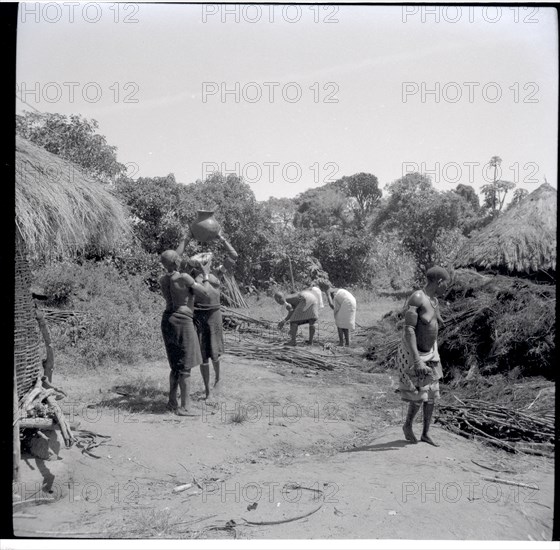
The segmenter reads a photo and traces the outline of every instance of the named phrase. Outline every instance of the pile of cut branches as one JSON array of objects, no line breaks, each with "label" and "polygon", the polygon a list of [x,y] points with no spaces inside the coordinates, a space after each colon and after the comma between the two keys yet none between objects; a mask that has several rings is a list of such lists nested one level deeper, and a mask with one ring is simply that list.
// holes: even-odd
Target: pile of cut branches
[{"label": "pile of cut branches", "polygon": [[554,418],[543,415],[536,416],[506,406],[477,399],[469,399],[461,400],[456,398],[458,404],[448,405],[440,405],[438,415],[435,420],[445,428],[452,432],[469,438],[474,437],[486,443],[502,448],[511,452],[520,452],[544,456],[551,456],[554,452],[554,439],[555,435]]},{"label": "pile of cut branches", "polygon": [[323,370],[332,370],[337,367],[345,364],[331,355],[322,354],[305,348],[258,342],[246,340],[239,344],[230,344],[227,348],[227,354],[266,361],[282,362],[305,368]]},{"label": "pile of cut branches", "polygon": [[229,308],[224,306],[221,306],[222,316],[224,320],[236,321],[240,323],[252,324],[268,328],[274,328],[277,324],[275,322],[263,319],[257,319],[251,316]]},{"label": "pile of cut branches", "polygon": [[[554,285],[540,284],[524,279],[499,275],[484,275],[471,270],[456,270],[454,281],[444,297],[440,298],[440,309],[445,326],[441,328],[438,340],[439,351],[445,367],[466,371],[475,365],[484,374],[507,372],[517,369],[518,373],[527,376],[541,375],[550,378],[554,377],[555,355],[555,318],[556,290]],[[385,368],[390,365],[395,354],[401,337],[404,311],[400,309],[385,315],[377,325],[371,328],[366,357],[374,362],[374,366]]]},{"label": "pile of cut branches", "polygon": [[384,315],[377,324],[369,328],[369,336],[367,341],[365,357],[373,362],[368,371],[374,370],[377,366],[383,369],[391,367],[400,342],[402,338],[402,327],[404,323],[404,309],[397,311],[392,311]]}]

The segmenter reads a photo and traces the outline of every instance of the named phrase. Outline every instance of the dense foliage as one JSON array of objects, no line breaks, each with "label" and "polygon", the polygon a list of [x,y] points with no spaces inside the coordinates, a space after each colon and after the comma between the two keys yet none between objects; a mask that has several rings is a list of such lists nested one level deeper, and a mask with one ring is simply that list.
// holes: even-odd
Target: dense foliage
[{"label": "dense foliage", "polygon": [[79,115],[66,116],[54,113],[41,113],[24,111],[23,115],[16,115],[16,130],[19,135],[40,146],[54,154],[77,165],[84,173],[105,183],[109,183],[126,172],[126,167],[117,161],[116,147],[108,145],[105,137],[97,132],[98,128],[98,121],[85,119]]},{"label": "dense foliage", "polygon": [[[162,306],[158,280],[163,271],[158,258],[164,250],[177,248],[198,209],[213,210],[223,232],[239,254],[234,274],[243,287],[301,289],[327,277],[335,286],[360,286],[370,291],[399,291],[404,294],[421,281],[426,269],[435,264],[450,266],[458,249],[469,235],[500,215],[513,184],[499,179],[500,157],[491,157],[494,179],[482,188],[482,202],[471,185],[459,184],[455,190],[442,192],[435,189],[428,175],[409,173],[385,186],[383,195],[376,175],[361,172],[303,192],[294,198],[272,198],[261,203],[240,176],[215,173],[205,180],[187,184],[178,182],[174,175],[133,179],[126,176],[125,166],[117,161],[116,148],[108,145],[96,122],[72,115],[26,113],[17,117],[17,133],[78,166],[87,174],[105,183],[114,183],[113,189],[127,209],[134,236],[110,254],[84,251],[76,260],[34,266],[35,281],[50,298],[49,307],[75,312],[74,321],[55,325],[53,332],[55,350],[91,367],[112,361],[127,362],[164,355],[158,327]],[[534,289],[523,282],[513,283],[500,279],[502,287],[475,284],[477,295],[449,296],[449,315],[462,322],[442,333],[442,349],[458,369],[481,361],[497,371],[517,366],[525,372],[552,371],[554,348],[553,288],[542,290],[539,300],[532,297]],[[371,356],[389,358],[388,334],[395,338],[399,313],[385,318],[371,340]],[[217,241],[201,244],[192,240],[185,245],[187,255],[211,249],[221,261],[224,251]],[[517,188],[510,204],[518,204],[528,192]]]},{"label": "dense foliage", "polygon": [[70,319],[60,323],[48,320],[55,354],[62,353],[66,358],[86,367],[94,367],[115,361],[122,363],[132,363],[140,359],[161,358],[164,354],[159,325],[164,299],[148,290],[141,275],[123,275],[115,266],[97,262],[57,262],[35,270],[34,281],[50,299],[45,305],[50,308],[56,307],[60,311],[70,310],[73,314]]},{"label": "dense foliage", "polygon": [[[105,182],[115,182],[115,190],[128,209],[135,238],[109,258],[89,257],[112,263],[122,272],[140,273],[144,269],[145,281],[151,288],[157,287],[154,272],[159,253],[178,246],[186,229],[195,218],[197,209],[212,209],[225,234],[239,254],[234,276],[245,286],[268,287],[278,284],[300,287],[327,275],[336,286],[363,285],[385,290],[410,287],[433,263],[450,264],[454,254],[472,231],[482,227],[501,211],[511,185],[499,179],[500,157],[493,156],[489,164],[494,170],[494,181],[482,188],[483,206],[472,186],[459,184],[454,191],[440,192],[434,188],[429,177],[416,173],[409,173],[387,185],[384,197],[376,175],[363,172],[344,177],[323,186],[306,190],[293,199],[284,198],[258,202],[251,188],[238,175],[214,173],[205,180],[187,184],[177,182],[174,175],[133,179],[126,176],[125,166],[117,161],[116,148],[107,144],[105,137],[99,134],[97,122],[74,115],[27,113],[17,117],[17,131],[24,137],[77,164],[87,173]],[[186,254],[210,248],[221,259],[222,250],[214,242],[204,246],[192,241],[187,245]],[[526,192],[520,188],[514,193],[513,202],[521,201]]]}]

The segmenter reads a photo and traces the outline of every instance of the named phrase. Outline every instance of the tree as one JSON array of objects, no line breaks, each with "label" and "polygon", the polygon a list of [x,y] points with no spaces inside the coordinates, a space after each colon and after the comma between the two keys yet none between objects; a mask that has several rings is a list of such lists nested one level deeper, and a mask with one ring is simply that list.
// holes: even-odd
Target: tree
[{"label": "tree", "polygon": [[272,223],[284,230],[294,229],[294,218],[296,211],[296,205],[293,199],[287,198],[281,198],[271,197],[263,203],[263,207],[269,212],[270,218]]},{"label": "tree", "polygon": [[[215,217],[220,224],[226,236],[239,254],[235,269],[235,274],[239,281],[245,284],[250,284],[259,277],[260,260],[265,257],[269,238],[272,230],[271,219],[265,207],[256,201],[255,195],[249,185],[244,182],[242,178],[234,174],[223,175],[217,172],[212,174],[204,181],[199,180],[193,184],[185,186],[185,191],[194,203],[197,209],[210,209],[215,211]],[[212,242],[204,247],[211,249],[219,258],[223,251],[217,242]]]},{"label": "tree", "polygon": [[484,196],[484,206],[490,210],[492,216],[499,215],[503,207],[505,199],[509,191],[515,188],[515,183],[498,179],[498,170],[502,162],[501,156],[492,156],[489,162],[489,166],[494,168],[493,182],[482,186],[481,191]]},{"label": "tree", "polygon": [[334,231],[330,230],[320,230],[313,242],[312,255],[318,259],[334,285],[350,285],[368,281],[368,259],[371,246],[371,237],[364,232],[358,233]]},{"label": "tree", "polygon": [[[414,173],[400,178],[388,186],[390,194],[389,198],[375,222],[374,227],[378,234],[382,232],[393,231],[400,237],[406,250],[412,254],[418,267],[418,276],[436,262],[449,257],[444,252],[447,244],[460,242],[460,238],[470,231],[479,218],[472,206],[465,198],[454,191],[440,192],[434,189],[428,177]],[[453,233],[453,240],[448,239],[447,234]]]},{"label": "tree", "polygon": [[373,232],[378,232],[384,227],[390,229],[395,225],[394,215],[402,208],[406,207],[414,196],[422,195],[435,191],[429,177],[419,173],[409,173],[387,185],[385,188],[389,195],[387,199],[383,201],[382,206],[374,220],[372,221],[371,228]]},{"label": "tree", "polygon": [[135,181],[128,178],[121,178],[117,183],[116,189],[119,196],[127,206],[131,215],[134,232],[145,250],[150,253],[158,254],[167,249],[174,249],[178,246],[184,230],[194,218],[196,209],[194,201],[186,191],[185,186],[178,184],[173,174],[163,177],[139,178]]},{"label": "tree", "polygon": [[497,156],[492,156],[489,162],[490,167],[494,167],[493,183],[497,183],[495,182],[498,181],[497,172],[498,169],[501,165],[502,161],[501,157]]},{"label": "tree", "polygon": [[499,180],[492,183],[482,186],[481,191],[484,196],[484,206],[488,208],[493,215],[498,215],[502,210],[506,196],[507,196],[508,192],[515,188],[515,183],[503,180]]},{"label": "tree", "polygon": [[310,189],[302,193],[296,197],[295,202],[297,206],[297,210],[294,218],[294,226],[309,229],[319,229],[336,227],[339,228],[344,228],[350,225],[353,219],[351,209],[348,203],[347,197],[342,189],[338,186],[327,185],[321,187]]},{"label": "tree", "polygon": [[514,191],[512,199],[508,205],[506,209],[506,211],[507,211],[516,206],[520,204],[521,202],[529,193],[526,189],[522,188],[519,188]]},{"label": "tree", "polygon": [[95,119],[89,120],[79,115],[73,115],[67,116],[54,113],[40,113],[24,111],[24,115],[16,115],[16,132],[24,138],[44,148],[50,152],[77,165],[86,174],[105,183],[114,182],[116,178],[125,174],[126,167],[117,161],[117,147],[108,145],[105,137],[97,132],[99,126]]},{"label": "tree", "polygon": [[360,223],[363,223],[367,215],[371,213],[380,200],[382,193],[378,186],[378,178],[372,174],[362,172],[351,176],[342,178],[343,183],[344,181],[347,196],[351,197],[355,202],[355,213]]},{"label": "tree", "polygon": [[462,197],[469,203],[470,203],[474,210],[477,211],[479,210],[480,206],[479,198],[472,186],[463,184],[458,184],[454,192]]}]

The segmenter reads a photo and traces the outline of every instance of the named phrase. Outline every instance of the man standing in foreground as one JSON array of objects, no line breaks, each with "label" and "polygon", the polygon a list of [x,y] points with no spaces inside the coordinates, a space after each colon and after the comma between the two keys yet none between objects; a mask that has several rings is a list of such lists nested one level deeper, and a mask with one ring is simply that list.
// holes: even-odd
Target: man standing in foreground
[{"label": "man standing in foreground", "polygon": [[430,438],[429,431],[435,402],[439,397],[439,380],[443,375],[437,346],[438,322],[443,323],[439,311],[437,296],[443,294],[450,280],[449,272],[440,267],[432,267],[426,272],[427,283],[424,289],[414,292],[408,300],[402,340],[398,350],[396,360],[399,373],[399,389],[403,400],[409,402],[407,416],[403,428],[405,439],[412,443],[418,442],[412,428],[414,419],[423,404],[423,431],[420,440],[435,446],[439,446]]}]

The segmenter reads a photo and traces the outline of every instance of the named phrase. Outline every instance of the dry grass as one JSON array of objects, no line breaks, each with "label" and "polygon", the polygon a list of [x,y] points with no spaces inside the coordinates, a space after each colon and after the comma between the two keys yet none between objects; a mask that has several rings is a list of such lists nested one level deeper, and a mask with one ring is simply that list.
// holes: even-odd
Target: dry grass
[{"label": "dry grass", "polygon": [[556,270],[556,253],[557,239],[556,235],[557,199],[557,191],[546,182],[529,195],[516,207],[499,217],[477,234],[467,241],[457,255],[456,266],[477,266],[483,268],[505,268],[511,272],[535,272],[541,270]]},{"label": "dry grass", "polygon": [[230,425],[231,424],[238,424],[238,425],[242,424],[246,422],[248,418],[245,412],[246,411],[239,411],[233,414],[232,414],[229,420]]},{"label": "dry grass", "polygon": [[128,234],[129,230],[124,210],[119,202],[104,185],[84,175],[72,164],[17,136],[16,143],[16,225],[26,244],[27,249],[33,257],[51,257],[71,254],[90,245],[100,249],[108,249]]}]

